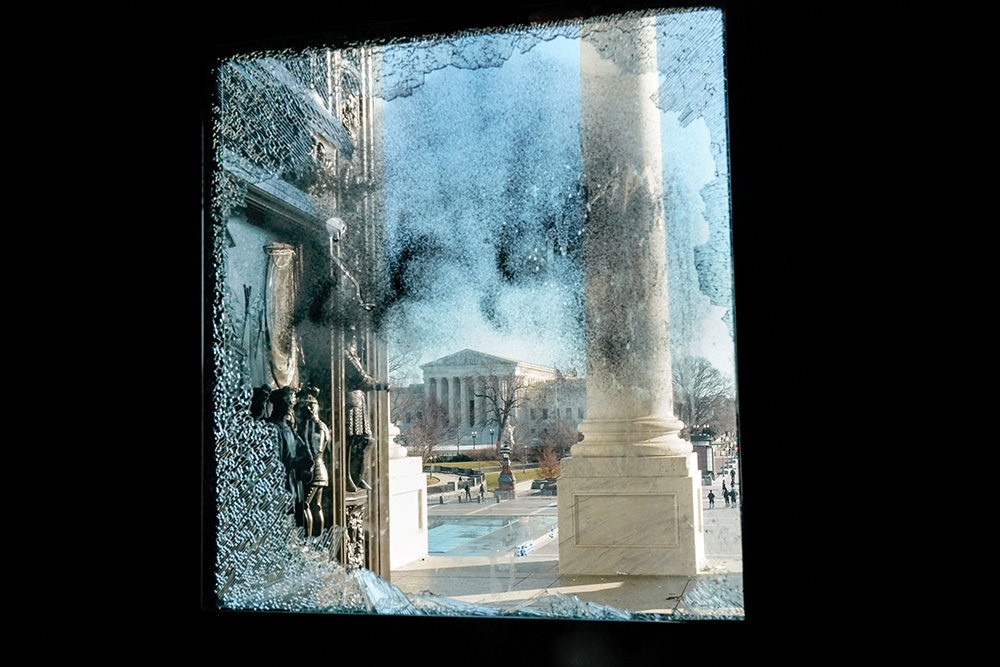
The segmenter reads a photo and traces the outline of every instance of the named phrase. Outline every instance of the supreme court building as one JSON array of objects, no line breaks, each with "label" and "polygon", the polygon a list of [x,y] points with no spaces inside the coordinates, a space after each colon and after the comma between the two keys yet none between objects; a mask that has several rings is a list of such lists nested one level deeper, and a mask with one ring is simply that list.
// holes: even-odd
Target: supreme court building
[{"label": "supreme court building", "polygon": [[[419,366],[423,372],[423,397],[425,401],[437,401],[447,413],[450,425],[455,428],[452,443],[456,439],[462,444],[491,444],[489,430],[498,426],[491,418],[489,401],[482,396],[492,390],[495,396],[504,381],[511,382],[523,395],[512,415],[515,424],[525,427],[529,433],[542,426],[550,420],[560,418],[576,425],[585,418],[586,400],[585,380],[546,366],[484,353],[469,349],[465,349]],[[493,441],[499,440],[500,434],[494,430]]]}]

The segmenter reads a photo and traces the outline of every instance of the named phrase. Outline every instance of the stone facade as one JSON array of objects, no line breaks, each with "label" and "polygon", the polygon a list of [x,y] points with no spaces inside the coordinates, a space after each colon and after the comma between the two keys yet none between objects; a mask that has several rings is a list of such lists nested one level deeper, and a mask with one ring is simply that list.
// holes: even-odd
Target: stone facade
[{"label": "stone facade", "polygon": [[[524,402],[513,412],[514,425],[523,428],[519,437],[529,439],[532,432],[557,419],[564,419],[576,426],[586,417],[586,392],[584,379],[566,375],[554,368],[466,349],[421,365],[424,380],[422,386],[424,400],[435,400],[443,406],[453,429],[452,445],[458,438],[463,445],[474,444],[472,432],[476,432],[475,445],[491,444],[489,429],[498,427],[490,418],[488,401],[477,394],[484,394],[486,383],[497,383],[504,378],[517,377],[523,379]],[[493,443],[499,439],[499,432],[493,432]]]}]

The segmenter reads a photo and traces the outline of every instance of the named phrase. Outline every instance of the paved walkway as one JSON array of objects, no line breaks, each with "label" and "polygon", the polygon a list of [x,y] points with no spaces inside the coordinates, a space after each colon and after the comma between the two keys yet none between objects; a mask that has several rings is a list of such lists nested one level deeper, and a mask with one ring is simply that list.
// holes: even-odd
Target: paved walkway
[{"label": "paved walkway", "polygon": [[[664,614],[685,613],[729,618],[743,616],[741,527],[739,509],[726,507],[722,499],[722,480],[720,476],[711,487],[702,487],[704,531],[708,569],[696,576],[560,576],[558,570],[558,540],[548,528],[517,542],[505,544],[496,537],[484,538],[483,545],[491,538],[495,547],[471,556],[430,555],[391,571],[391,583],[410,595],[427,591],[459,601],[507,609],[524,607],[548,610],[550,603],[549,597],[557,593],[626,611]],[[508,501],[458,502],[459,492],[445,493],[443,505],[436,494],[428,499],[428,517],[516,516],[557,516],[556,496],[543,496],[530,489],[531,480],[516,482],[517,499]],[[708,493],[711,488],[716,497],[715,508],[709,510]],[[475,553],[475,547],[455,552]],[[737,472],[736,486],[738,494],[741,489]],[[727,472],[726,487],[730,487],[730,478]]]}]

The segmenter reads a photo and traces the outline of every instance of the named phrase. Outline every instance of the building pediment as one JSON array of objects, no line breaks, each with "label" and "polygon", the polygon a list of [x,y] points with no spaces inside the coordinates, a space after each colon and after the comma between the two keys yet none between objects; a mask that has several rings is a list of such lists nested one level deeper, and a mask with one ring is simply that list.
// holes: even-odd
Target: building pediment
[{"label": "building pediment", "polygon": [[555,379],[559,373],[556,369],[527,362],[484,353],[469,349],[461,351],[432,361],[420,366],[426,379],[436,377],[448,378],[453,377],[500,376],[512,375],[527,376],[532,381]]},{"label": "building pediment", "polygon": [[420,366],[421,370],[428,371],[441,370],[447,368],[464,367],[496,368],[501,371],[512,370],[519,362],[515,360],[488,354],[469,349],[460,351],[432,361]]}]

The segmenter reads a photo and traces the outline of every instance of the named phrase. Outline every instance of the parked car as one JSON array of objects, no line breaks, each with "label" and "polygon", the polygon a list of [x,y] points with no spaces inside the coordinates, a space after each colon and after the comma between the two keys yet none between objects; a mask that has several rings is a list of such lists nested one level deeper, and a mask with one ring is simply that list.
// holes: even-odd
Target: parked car
[{"label": "parked car", "polygon": [[545,484],[541,487],[541,491],[543,495],[557,495],[557,480],[553,479],[545,480]]},{"label": "parked car", "polygon": [[533,480],[531,487],[533,489],[541,489],[545,484],[555,482],[557,478],[543,478]]}]

